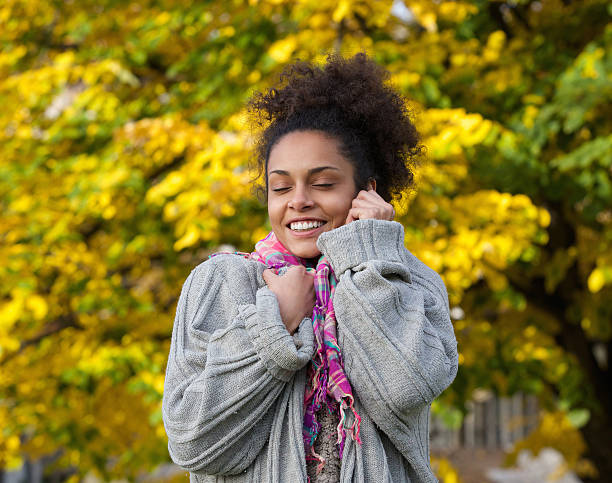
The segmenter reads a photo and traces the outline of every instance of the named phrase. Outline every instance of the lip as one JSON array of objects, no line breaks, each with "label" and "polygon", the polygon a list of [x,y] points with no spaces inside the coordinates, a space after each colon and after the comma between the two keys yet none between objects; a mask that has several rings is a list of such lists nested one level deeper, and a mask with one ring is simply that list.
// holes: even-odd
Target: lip
[{"label": "lip", "polygon": [[291,223],[305,221],[321,221],[325,223],[328,221],[326,220],[313,217],[297,217],[299,218],[294,218],[289,220],[286,224],[288,227]]},{"label": "lip", "polygon": [[[300,238],[306,238],[311,237],[318,234],[323,231],[327,224],[326,221],[324,224],[316,228],[306,231],[298,232],[292,231],[288,224],[286,228],[293,237]],[[296,221],[309,220],[315,220],[314,218],[305,218],[300,220],[292,220],[292,222]],[[324,221],[322,220],[316,220],[318,221]]]}]

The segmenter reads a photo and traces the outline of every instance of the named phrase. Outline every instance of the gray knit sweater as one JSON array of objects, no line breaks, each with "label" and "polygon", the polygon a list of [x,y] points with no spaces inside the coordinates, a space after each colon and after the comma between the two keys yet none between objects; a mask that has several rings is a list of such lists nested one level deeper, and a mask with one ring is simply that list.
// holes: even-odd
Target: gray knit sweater
[{"label": "gray knit sweater", "polygon": [[[281,319],[276,297],[262,280],[263,264],[234,255],[219,255],[197,266],[185,281],[177,308],[166,375],[163,403],[163,417],[172,460],[190,472],[192,482],[306,482],[307,476],[302,431],[306,366],[313,352],[313,331],[309,318],[304,319],[293,336],[288,333]],[[362,419],[359,445],[347,437],[343,454],[340,482],[437,482],[429,465],[428,417],[431,403],[455,378],[458,366],[456,341],[450,319],[447,293],[441,278],[404,248],[404,227],[396,222],[369,219],[355,221],[320,235],[316,245],[328,258],[339,281],[333,298],[338,325],[338,340],[355,398],[355,408]]]}]

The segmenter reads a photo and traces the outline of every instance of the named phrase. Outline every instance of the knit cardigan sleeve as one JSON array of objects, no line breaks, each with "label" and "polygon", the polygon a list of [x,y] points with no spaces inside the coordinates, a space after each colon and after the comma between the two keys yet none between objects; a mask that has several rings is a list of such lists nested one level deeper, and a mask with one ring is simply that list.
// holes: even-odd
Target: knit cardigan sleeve
[{"label": "knit cardigan sleeve", "polygon": [[456,377],[458,366],[457,344],[449,315],[447,291],[439,275],[417,259],[404,246],[404,233],[402,225],[396,222],[369,219],[356,221],[320,235],[317,243],[319,248],[328,258],[339,280],[334,297],[334,306],[338,323],[339,342],[345,366],[345,371],[354,391],[377,426],[385,432],[400,451],[408,452],[406,435],[423,430],[413,416],[419,412],[418,408],[431,403]]},{"label": "knit cardigan sleeve", "polygon": [[310,321],[305,318],[293,337],[286,329],[281,318],[276,297],[263,283],[261,276],[262,267],[237,255],[221,255],[213,258],[195,268],[184,283],[177,306],[167,367],[162,408],[163,419],[169,442],[169,453],[175,463],[194,473],[227,475],[239,473],[251,465],[269,437],[275,406],[287,382],[291,380],[295,372],[306,365],[313,352],[313,335]]}]

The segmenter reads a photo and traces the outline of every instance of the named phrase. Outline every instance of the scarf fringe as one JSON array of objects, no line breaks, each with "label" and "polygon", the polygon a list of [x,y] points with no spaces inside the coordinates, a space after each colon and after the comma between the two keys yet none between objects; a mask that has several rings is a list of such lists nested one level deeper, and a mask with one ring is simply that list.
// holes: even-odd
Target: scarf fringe
[{"label": "scarf fringe", "polygon": [[[315,268],[306,260],[291,254],[276,237],[273,231],[255,245],[255,251],[249,254],[242,252],[233,253],[262,263],[277,272],[283,267],[302,265],[310,272],[315,272],[314,280],[316,296],[316,304],[313,310],[312,321],[316,342],[316,350],[311,360],[311,364],[308,370],[308,382],[304,396],[304,424],[302,430],[306,455],[306,459],[319,461],[317,473],[321,472],[326,460],[314,451],[314,443],[322,427],[315,416],[324,403],[330,411],[335,412],[337,404],[340,422],[337,427],[339,454],[341,459],[347,432],[356,443],[361,444],[359,436],[361,419],[354,407],[354,400],[351,387],[343,367],[342,356],[337,340],[337,325],[333,304],[333,295],[338,281],[327,259],[322,255],[318,260]],[[353,413],[354,419],[351,425],[347,427],[348,411]]]},{"label": "scarf fringe", "polygon": [[[361,444],[361,441],[359,435],[361,422],[361,418],[354,408],[353,399],[350,395],[347,395],[340,406],[340,415],[341,413],[340,421],[337,428],[338,436],[337,444],[340,444],[343,436],[345,432],[348,432],[356,443]],[[351,426],[346,427],[347,414],[347,410],[351,411],[354,417],[354,420]],[[350,402],[347,404],[346,400],[347,398]]]}]

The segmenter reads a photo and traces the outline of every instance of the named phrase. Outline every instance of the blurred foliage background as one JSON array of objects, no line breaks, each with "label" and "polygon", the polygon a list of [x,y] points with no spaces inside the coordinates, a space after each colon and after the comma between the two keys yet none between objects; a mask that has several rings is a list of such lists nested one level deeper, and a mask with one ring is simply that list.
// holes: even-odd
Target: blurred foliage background
[{"label": "blurred foliage background", "polygon": [[[483,387],[503,396],[520,391],[538,395],[545,419],[525,445],[555,444],[575,467],[587,460],[602,474],[612,474],[609,366],[612,323],[612,71],[612,10],[606,1],[534,0],[389,1],[385,0],[138,0],[3,0],[0,11],[0,469],[18,468],[25,456],[34,459],[61,450],[55,468],[69,468],[72,482],[91,471],[105,479],[135,476],[168,460],[160,409],[165,366],[177,298],[188,272],[222,243],[247,251],[267,230],[266,210],[251,194],[252,174],[248,170],[251,133],[245,124],[244,103],[253,91],[273,85],[284,65],[298,58],[322,63],[327,53],[337,49],[347,56],[364,49],[391,72],[391,83],[411,100],[428,155],[417,171],[418,187],[395,207],[406,230],[406,247],[443,276],[448,289],[461,355],[458,379],[434,405],[437,413],[459,421],[474,389]],[[452,473],[443,461],[435,467]]]}]

